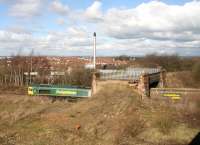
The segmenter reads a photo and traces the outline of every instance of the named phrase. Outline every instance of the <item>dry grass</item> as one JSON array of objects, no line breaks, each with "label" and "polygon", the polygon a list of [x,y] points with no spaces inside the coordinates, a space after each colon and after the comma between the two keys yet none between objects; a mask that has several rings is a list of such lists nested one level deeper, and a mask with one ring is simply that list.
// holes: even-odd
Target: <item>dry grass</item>
[{"label": "dry grass", "polygon": [[198,132],[199,128],[189,126],[192,121],[182,121],[182,113],[172,108],[168,107],[152,102],[141,102],[138,95],[130,88],[125,84],[109,83],[105,83],[96,95],[92,99],[81,100],[75,103],[59,101],[52,103],[49,99],[37,97],[32,97],[20,95],[0,95],[0,144],[5,145],[76,145],[145,145],[183,145],[188,143],[192,138]]},{"label": "dry grass", "polygon": [[118,122],[117,127],[115,138],[115,144],[118,145],[128,145],[132,139],[134,139],[140,134],[144,131],[145,131],[146,125],[144,120],[142,120],[141,116],[134,110],[131,109],[125,113],[124,116],[125,117],[120,118]]},{"label": "dry grass", "polygon": [[198,88],[200,87],[200,83],[197,81],[195,81],[192,75],[192,71],[180,71],[178,72],[171,72],[167,73],[167,79],[166,77],[167,83],[167,87],[169,87],[173,88],[173,87],[177,88],[181,87],[179,88],[185,88],[183,87],[188,88],[186,87],[190,88],[195,87],[193,88]]},{"label": "dry grass", "polygon": [[2,86],[1,84],[0,89],[0,94],[4,95],[5,94],[11,94],[22,95],[26,94],[27,90],[27,87],[23,86],[8,86],[6,85]]},{"label": "dry grass", "polygon": [[156,113],[152,116],[154,117],[152,125],[159,130],[159,132],[163,133],[165,135],[170,134],[171,130],[176,127],[177,123],[175,119],[176,118],[175,115],[176,115],[175,110],[172,109],[168,107],[164,106],[160,106],[160,108],[158,111],[156,108]]},{"label": "dry grass", "polygon": [[190,100],[189,104],[188,102],[188,107],[186,108],[182,108],[184,109],[180,110],[181,116],[181,121],[187,124],[189,124],[187,125],[191,128],[196,128],[200,129],[200,113],[199,115],[200,109],[200,97],[197,101],[197,99],[192,100],[194,101]]}]

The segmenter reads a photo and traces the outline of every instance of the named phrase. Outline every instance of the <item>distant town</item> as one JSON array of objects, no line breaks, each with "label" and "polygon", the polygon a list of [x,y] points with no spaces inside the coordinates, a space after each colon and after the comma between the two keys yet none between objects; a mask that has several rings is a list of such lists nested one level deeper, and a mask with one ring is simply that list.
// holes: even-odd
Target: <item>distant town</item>
[{"label": "distant town", "polygon": [[[46,60],[48,61],[50,66],[51,66],[51,70],[56,70],[57,67],[61,65],[62,66],[71,66],[71,67],[79,65],[84,66],[87,68],[89,68],[91,67],[91,63],[93,58],[88,56],[69,56],[65,57],[53,56],[33,56],[32,59],[36,59],[40,58],[40,59],[42,63],[42,61],[41,59]],[[96,61],[96,65],[99,67],[112,66],[118,67],[117,66],[127,65],[128,64],[128,60],[133,60],[137,59],[134,57],[130,57],[122,56],[120,57],[97,57]],[[4,60],[7,59],[7,64],[9,65],[11,62],[13,57],[12,56],[6,57],[8,56],[2,56],[1,55],[0,60]],[[31,57],[24,56],[24,58],[27,58],[27,62],[30,58],[31,60]]]}]

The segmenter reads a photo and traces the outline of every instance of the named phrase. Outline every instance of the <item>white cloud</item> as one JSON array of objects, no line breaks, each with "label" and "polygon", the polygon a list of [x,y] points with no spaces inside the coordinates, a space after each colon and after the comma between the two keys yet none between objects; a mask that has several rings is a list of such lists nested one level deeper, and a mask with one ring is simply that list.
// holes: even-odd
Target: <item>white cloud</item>
[{"label": "white cloud", "polygon": [[0,30],[0,50],[8,51],[17,52],[19,49],[30,53],[33,49],[35,53],[39,53],[41,51],[47,53],[44,55],[48,55],[50,50],[51,51],[56,51],[54,50],[61,51],[67,51],[71,52],[76,51],[87,51],[88,47],[90,47],[91,44],[92,46],[92,39],[88,38],[86,33],[84,29],[74,27],[70,27],[67,31],[62,32],[52,31],[42,36],[37,36],[37,37],[33,34],[30,33],[16,32],[8,30]]},{"label": "white cloud", "polygon": [[84,14],[87,19],[91,21],[97,21],[102,20],[103,16],[103,14],[101,10],[101,7],[102,3],[101,2],[96,0],[92,5],[87,8]]},{"label": "white cloud", "polygon": [[31,34],[31,32],[27,29],[24,27],[20,25],[13,25],[11,26],[7,26],[9,27],[5,28],[5,31],[10,32],[12,32],[18,34]]},{"label": "white cloud", "polygon": [[30,35],[25,33],[22,33],[18,34],[20,33],[15,33],[10,31],[6,31],[0,30],[0,41],[2,42],[6,42],[4,41],[11,42],[9,41],[15,42],[24,41],[30,39]]},{"label": "white cloud", "polygon": [[14,3],[12,3],[9,9],[9,13],[11,16],[20,17],[29,18],[35,16],[41,15],[42,13],[42,7],[44,0],[43,2],[40,0],[18,0],[14,1]]},{"label": "white cloud", "polygon": [[[182,5],[170,5],[163,2],[155,1],[144,3],[132,8],[111,8],[105,11],[101,11],[103,2],[96,1],[90,6],[84,10],[77,10],[69,9],[67,5],[63,4],[58,0],[55,0],[50,3],[51,10],[62,16],[55,17],[56,24],[63,25],[63,31],[59,30],[56,28],[47,33],[39,32],[40,34],[36,32],[29,33],[27,30],[23,30],[23,26],[20,28],[15,28],[5,29],[0,31],[0,49],[10,48],[15,49],[21,48],[28,49],[33,49],[49,53],[49,50],[57,51],[58,53],[63,51],[72,52],[76,51],[77,55],[92,54],[92,33],[97,30],[97,55],[118,55],[122,54],[133,55],[142,55],[155,52],[158,53],[178,53],[183,55],[196,54],[200,55],[200,1],[195,1],[189,2]],[[10,13],[16,11],[14,16],[29,17],[42,14],[42,5],[40,0],[15,0],[14,4],[11,5],[10,9]],[[44,28],[48,30],[50,28],[46,27]]]},{"label": "white cloud", "polygon": [[55,12],[60,15],[67,15],[69,11],[69,7],[68,6],[63,4],[58,0],[54,0],[50,5],[50,9],[54,12]]},{"label": "white cloud", "polygon": [[70,36],[79,37],[87,37],[87,32],[84,28],[76,27],[69,27],[68,30],[68,32]]},{"label": "white cloud", "polygon": [[57,24],[62,25],[64,25],[65,24],[65,20],[62,18],[58,18],[57,20]]},{"label": "white cloud", "polygon": [[[87,31],[82,28],[74,27],[70,27],[67,31],[63,32],[50,32],[46,35],[42,36],[37,36],[37,37],[32,34],[23,33],[23,32],[19,33],[8,31],[0,30],[0,50],[12,50],[12,52],[16,52],[20,49],[24,51],[30,53],[33,49],[36,54],[43,52],[43,55],[47,55],[51,52],[54,51],[55,54],[60,54],[59,52],[66,52],[66,55],[71,54],[76,51],[76,55],[92,55],[92,37],[88,35]],[[195,51],[197,46],[200,46],[200,41],[182,42],[174,42],[169,40],[165,41],[146,39],[147,38],[129,39],[119,39],[107,40],[103,37],[97,37],[98,42],[97,49],[97,55],[118,55],[122,54],[133,55],[143,55],[149,53],[175,53],[180,52],[178,53],[183,55],[187,53],[188,47],[191,51]],[[65,55],[63,53],[60,55]]]},{"label": "white cloud", "polygon": [[179,40],[190,40],[199,39],[200,29],[200,2],[190,2],[183,5],[168,5],[162,2],[154,1],[148,3],[144,3],[140,5],[135,8],[129,9],[118,9],[114,8],[109,10],[106,12],[103,24],[104,25],[100,27],[104,27],[106,32],[109,36],[121,39],[126,39],[143,38],[167,40],[170,39]]}]

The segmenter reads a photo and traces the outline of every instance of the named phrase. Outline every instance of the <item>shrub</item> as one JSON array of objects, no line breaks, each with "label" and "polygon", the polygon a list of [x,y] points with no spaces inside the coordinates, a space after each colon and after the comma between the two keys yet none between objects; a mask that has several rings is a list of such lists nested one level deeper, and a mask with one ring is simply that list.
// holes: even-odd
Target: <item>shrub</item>
[{"label": "shrub", "polygon": [[172,72],[176,71],[191,70],[194,63],[199,61],[198,59],[194,59],[191,57],[187,58],[178,56],[179,55],[164,55],[154,54],[150,54],[145,56],[143,62],[145,66],[150,67],[162,66],[164,68],[168,71]]},{"label": "shrub", "polygon": [[164,134],[168,134],[174,125],[174,123],[172,119],[166,117],[162,117],[160,118],[156,121],[156,125],[160,132],[162,132]]},{"label": "shrub", "polygon": [[199,84],[200,82],[200,63],[199,62],[195,64],[194,65],[192,69],[192,76],[195,82]]},{"label": "shrub", "polygon": [[162,133],[166,135],[169,134],[172,128],[176,127],[177,123],[176,125],[176,119],[177,118],[173,117],[177,115],[172,109],[167,107],[161,106],[162,107],[158,110],[159,111],[155,113],[154,121],[153,123],[156,128]]},{"label": "shrub", "polygon": [[80,68],[73,69],[70,75],[69,76],[71,80],[71,82],[69,82],[73,85],[84,86],[91,86],[92,78],[92,70],[85,69],[80,67]]}]

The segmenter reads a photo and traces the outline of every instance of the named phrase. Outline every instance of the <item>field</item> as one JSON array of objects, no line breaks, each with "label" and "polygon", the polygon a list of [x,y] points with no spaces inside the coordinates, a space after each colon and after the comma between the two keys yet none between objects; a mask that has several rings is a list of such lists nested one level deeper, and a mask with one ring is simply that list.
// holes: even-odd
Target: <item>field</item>
[{"label": "field", "polygon": [[189,110],[186,107],[178,108],[172,105],[162,104],[148,100],[141,100],[137,93],[131,88],[124,84],[116,84],[108,83],[103,86],[94,97],[90,99],[79,100],[71,102],[66,100],[62,101],[58,100],[53,103],[51,99],[43,97],[32,97],[24,95],[4,94],[0,94],[0,144],[3,145],[187,145],[199,131],[200,127],[200,118],[199,114],[200,108],[200,104],[197,104],[195,109]]}]

